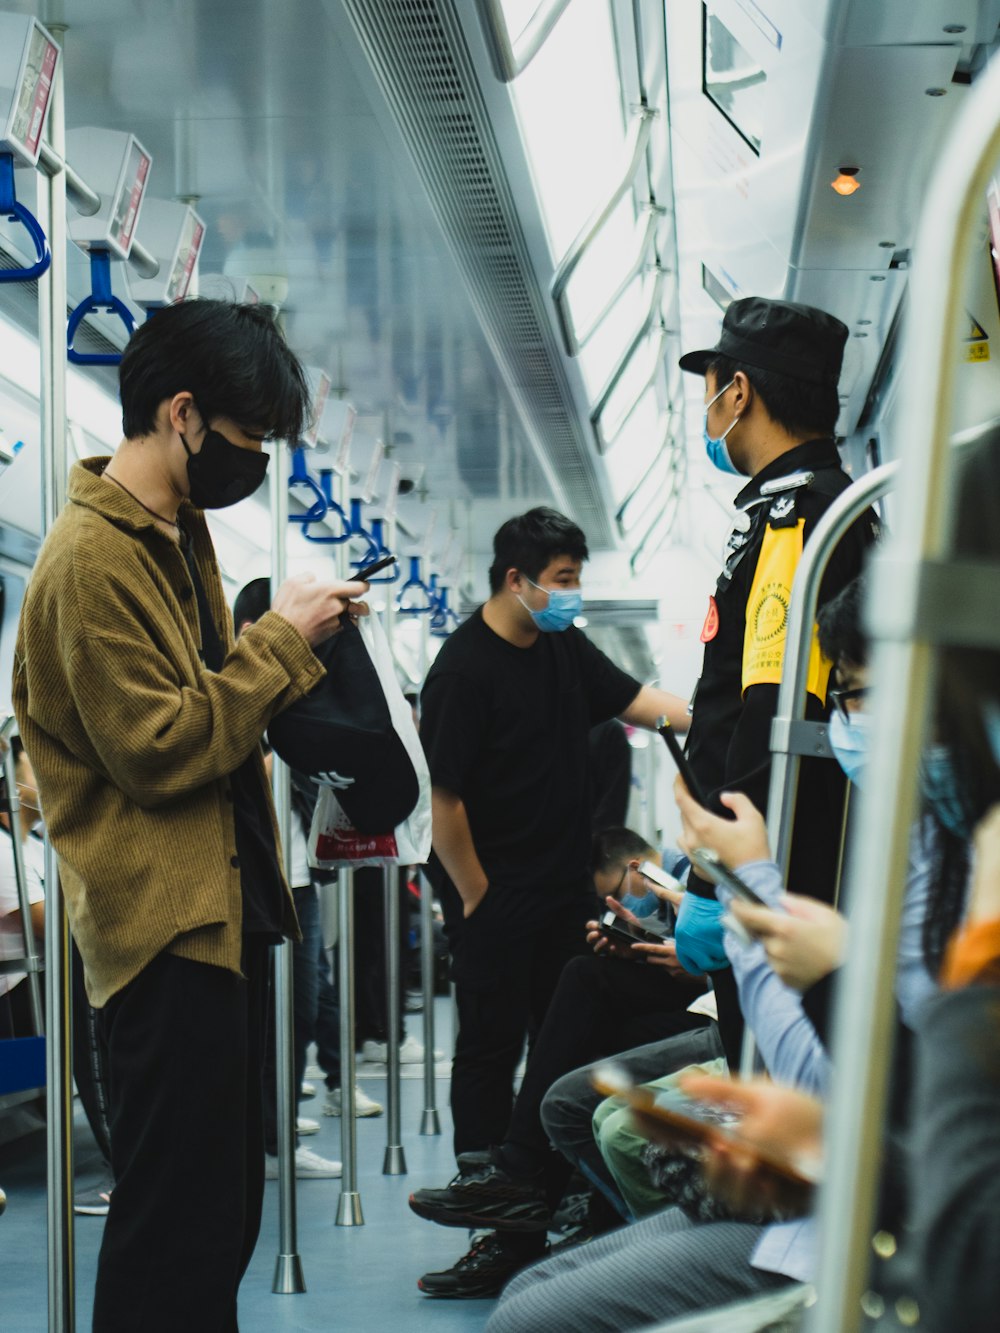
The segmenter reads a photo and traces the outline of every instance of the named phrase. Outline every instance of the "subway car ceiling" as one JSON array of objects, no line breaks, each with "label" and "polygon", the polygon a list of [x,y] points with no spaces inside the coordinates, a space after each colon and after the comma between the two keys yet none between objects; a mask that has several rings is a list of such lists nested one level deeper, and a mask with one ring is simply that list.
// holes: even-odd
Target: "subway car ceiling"
[{"label": "subway car ceiling", "polygon": [[[401,552],[421,551],[470,605],[483,596],[491,535],[505,517],[541,502],[563,508],[585,528],[593,553],[585,584],[593,629],[625,666],[651,677],[665,652],[694,680],[701,622],[736,485],[710,470],[702,445],[702,385],[676,369],[680,348],[712,345],[727,301],[751,293],[822,305],[850,326],[839,427],[853,469],[906,449],[892,434],[892,351],[923,188],[948,123],[997,39],[1000,0],[571,0],[563,6],[538,53],[513,81],[500,78],[502,37],[523,32],[537,0],[173,0],[67,0],[46,5],[0,0],[4,12],[39,17],[62,43],[68,125],[131,132],[151,157],[147,198],[189,203],[206,225],[193,291],[242,297],[247,284],[279,307],[289,341],[307,365],[329,378],[329,404],[306,462],[313,475],[335,458],[348,402],[357,412],[350,455],[358,490],[380,445],[386,449],[370,512],[377,514],[399,463]],[[0,285],[0,570],[24,568],[40,529],[35,287]],[[80,456],[115,447],[120,429],[112,369],[70,368],[71,448]],[[212,520],[230,589],[268,569],[266,501],[256,498]],[[995,365],[984,358],[965,366],[967,423],[996,413]],[[986,250],[970,319],[996,347],[1000,325]],[[76,344],[92,350],[121,348],[125,327],[104,314],[86,319]],[[91,291],[88,257],[70,242],[69,305]],[[0,268],[24,263],[24,231],[0,220]],[[136,272],[115,262],[111,287],[135,309]],[[290,535],[291,567],[317,567],[317,552]],[[144,204],[135,233],[145,245],[155,216]],[[34,199],[32,172],[17,171],[18,198]]]}]

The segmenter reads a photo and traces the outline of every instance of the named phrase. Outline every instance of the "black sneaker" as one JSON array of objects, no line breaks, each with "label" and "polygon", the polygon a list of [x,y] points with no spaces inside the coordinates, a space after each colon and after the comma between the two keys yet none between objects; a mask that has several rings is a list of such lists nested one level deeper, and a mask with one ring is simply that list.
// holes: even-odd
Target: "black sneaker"
[{"label": "black sneaker", "polygon": [[508,1253],[496,1232],[474,1241],[469,1251],[449,1269],[425,1274],[417,1281],[418,1289],[435,1298],[468,1299],[491,1297],[498,1295],[507,1281],[527,1263],[533,1261]]},{"label": "black sneaker", "polygon": [[550,1213],[539,1182],[524,1183],[516,1180],[494,1160],[473,1171],[461,1172],[443,1189],[421,1189],[410,1195],[409,1206],[420,1217],[446,1226],[487,1227],[500,1231],[527,1232],[547,1231],[551,1223]]}]

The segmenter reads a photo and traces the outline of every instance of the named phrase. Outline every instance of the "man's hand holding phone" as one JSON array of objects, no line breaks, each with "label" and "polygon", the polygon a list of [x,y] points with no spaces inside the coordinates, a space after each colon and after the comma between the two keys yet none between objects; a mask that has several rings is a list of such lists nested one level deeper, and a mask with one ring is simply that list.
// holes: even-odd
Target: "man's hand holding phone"
[{"label": "man's hand holding phone", "polygon": [[674,783],[674,795],[682,820],[682,837],[677,841],[682,850],[689,854],[693,848],[707,848],[715,852],[721,861],[734,869],[754,861],[771,859],[764,818],[748,798],[741,792],[722,793],[720,802],[734,814],[731,820],[714,815],[695,801],[679,776]]}]

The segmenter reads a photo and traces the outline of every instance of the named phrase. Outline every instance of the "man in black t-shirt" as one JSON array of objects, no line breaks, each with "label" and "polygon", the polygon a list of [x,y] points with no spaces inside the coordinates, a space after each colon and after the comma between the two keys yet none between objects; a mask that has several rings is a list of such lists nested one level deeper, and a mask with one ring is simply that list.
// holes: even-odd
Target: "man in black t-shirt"
[{"label": "man in black t-shirt", "polygon": [[433,790],[434,854],[428,871],[442,902],[451,953],[459,1020],[451,1088],[456,1153],[482,1150],[503,1140],[512,1107],[514,1073],[528,1036],[539,1028],[564,963],[585,948],[584,923],[592,913],[589,732],[594,724],[616,716],[636,726],[653,727],[664,714],[680,732],[688,727],[686,700],[641,684],[614,665],[572,624],[582,609],[579,576],[588,553],[584,533],[552,509],[540,508],[506,522],[495,536],[490,599],[447,639],[428,675],[422,695],[421,736],[429,762]]}]

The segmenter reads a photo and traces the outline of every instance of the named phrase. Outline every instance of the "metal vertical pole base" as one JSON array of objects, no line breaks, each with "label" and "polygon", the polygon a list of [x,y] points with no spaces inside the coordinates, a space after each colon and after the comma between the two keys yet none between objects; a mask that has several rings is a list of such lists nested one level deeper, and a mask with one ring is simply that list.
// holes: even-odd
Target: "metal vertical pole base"
[{"label": "metal vertical pole base", "polygon": [[272,1289],[273,1293],[283,1295],[304,1293],[306,1289],[300,1257],[298,1254],[278,1254]]},{"label": "metal vertical pole base", "polygon": [[428,1108],[423,1111],[419,1133],[424,1136],[435,1135],[441,1135],[441,1127],[439,1114],[436,1108]]},{"label": "metal vertical pole base", "polygon": [[404,1148],[399,1144],[391,1144],[386,1147],[384,1156],[382,1174],[387,1175],[407,1175],[407,1167]]},{"label": "metal vertical pole base", "polygon": [[336,1220],[336,1225],[347,1227],[364,1225],[364,1219],[362,1210],[360,1193],[354,1192],[348,1193],[342,1192],[339,1198]]}]

